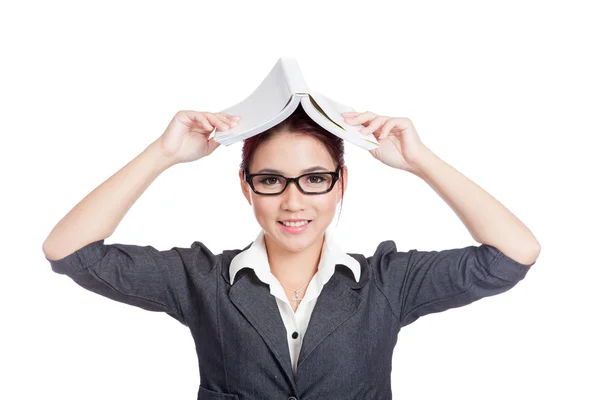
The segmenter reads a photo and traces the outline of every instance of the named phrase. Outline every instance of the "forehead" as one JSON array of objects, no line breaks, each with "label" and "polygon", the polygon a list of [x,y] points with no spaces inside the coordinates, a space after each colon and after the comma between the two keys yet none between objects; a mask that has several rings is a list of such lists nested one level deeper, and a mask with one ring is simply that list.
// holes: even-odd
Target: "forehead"
[{"label": "forehead", "polygon": [[317,166],[321,166],[330,171],[334,170],[335,163],[324,144],[317,139],[308,135],[286,134],[279,134],[264,142],[256,149],[249,169],[252,174],[266,168],[280,171],[287,174],[300,174],[306,169]]}]

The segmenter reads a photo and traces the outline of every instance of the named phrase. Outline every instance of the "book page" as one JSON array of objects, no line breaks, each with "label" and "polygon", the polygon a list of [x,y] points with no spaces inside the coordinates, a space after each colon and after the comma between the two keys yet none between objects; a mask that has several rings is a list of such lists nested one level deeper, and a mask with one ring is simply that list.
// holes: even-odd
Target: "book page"
[{"label": "book page", "polygon": [[311,91],[309,98],[302,100],[302,104],[309,115],[320,125],[332,133],[361,147],[368,150],[379,147],[379,143],[373,134],[363,135],[360,131],[364,126],[350,125],[346,123],[341,115],[342,112],[349,112],[355,110],[351,107],[337,102],[315,91]]},{"label": "book page", "polygon": [[286,77],[279,61],[268,75],[251,95],[241,102],[231,107],[225,109],[220,111],[233,115],[237,115],[241,117],[240,121],[237,126],[222,132],[215,132],[215,140],[219,141],[228,137],[241,136],[249,137],[260,132],[275,124],[269,123],[278,118],[279,114],[284,110],[290,101],[292,95],[286,82]]}]

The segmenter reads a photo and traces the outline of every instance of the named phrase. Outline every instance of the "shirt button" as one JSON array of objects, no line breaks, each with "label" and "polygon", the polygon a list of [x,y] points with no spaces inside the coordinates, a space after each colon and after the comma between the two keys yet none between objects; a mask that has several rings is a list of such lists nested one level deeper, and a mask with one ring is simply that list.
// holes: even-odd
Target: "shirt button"
[{"label": "shirt button", "polygon": [[289,396],[288,400],[297,400],[296,397],[292,397],[294,396],[290,397]]},{"label": "shirt button", "polygon": [[[293,339],[295,339],[299,336],[297,332],[293,332],[291,336],[292,336]],[[296,400],[295,398],[291,398],[288,400]]]}]

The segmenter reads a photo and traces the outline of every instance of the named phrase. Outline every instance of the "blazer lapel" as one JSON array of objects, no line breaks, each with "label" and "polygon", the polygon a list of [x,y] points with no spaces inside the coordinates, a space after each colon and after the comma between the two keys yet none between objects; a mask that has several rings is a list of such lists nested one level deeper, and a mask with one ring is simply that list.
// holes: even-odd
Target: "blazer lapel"
[{"label": "blazer lapel", "polygon": [[357,289],[363,286],[366,279],[368,279],[368,269],[361,264],[361,278],[358,283],[355,281],[351,271],[345,266],[340,264],[336,264],[334,273],[331,278],[323,287],[321,292],[317,298],[303,341],[298,360],[297,368],[300,370],[302,364],[324,338],[330,334],[340,325],[357,311],[362,301],[362,297],[359,291],[350,289]]},{"label": "blazer lapel", "polygon": [[[291,385],[295,386],[295,379],[293,373],[287,340],[287,333],[275,298],[270,292],[269,286],[260,280],[251,269],[245,268],[239,271],[234,282],[229,291],[229,297],[232,302],[261,336],[280,365]],[[223,267],[223,274],[228,280],[228,274]]]}]

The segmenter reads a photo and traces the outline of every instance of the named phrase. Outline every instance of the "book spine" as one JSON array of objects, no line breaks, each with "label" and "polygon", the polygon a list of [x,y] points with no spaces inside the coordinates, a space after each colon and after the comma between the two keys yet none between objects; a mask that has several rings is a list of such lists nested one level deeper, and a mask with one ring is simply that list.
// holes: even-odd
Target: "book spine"
[{"label": "book spine", "polygon": [[281,68],[283,72],[285,79],[292,94],[308,94],[309,90],[308,86],[305,81],[298,63],[295,58],[289,57],[282,57],[279,62],[281,63]]}]

